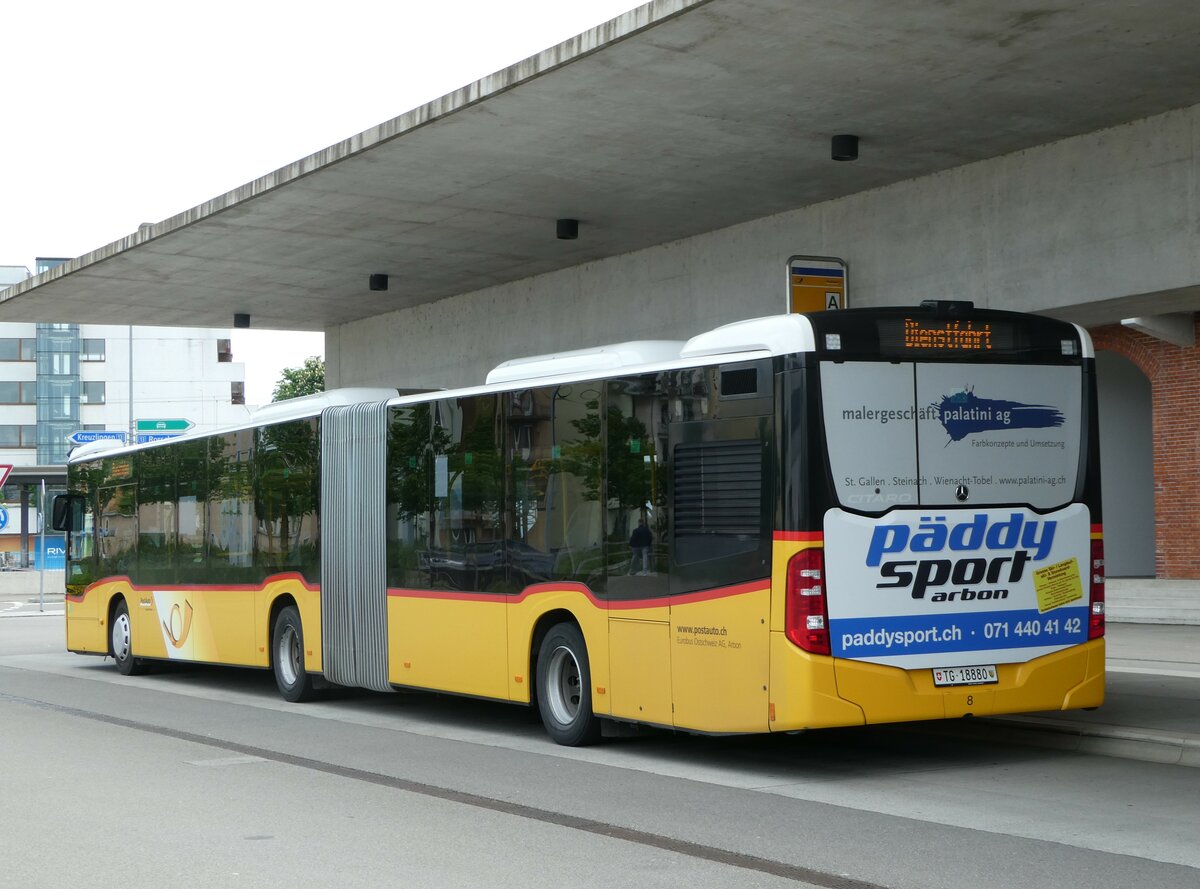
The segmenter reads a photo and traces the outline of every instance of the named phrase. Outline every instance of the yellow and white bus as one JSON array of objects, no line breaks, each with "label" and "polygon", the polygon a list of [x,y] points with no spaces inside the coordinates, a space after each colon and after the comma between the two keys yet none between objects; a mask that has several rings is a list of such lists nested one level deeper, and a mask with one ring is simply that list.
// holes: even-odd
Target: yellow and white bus
[{"label": "yellow and white bus", "polygon": [[331,684],[386,690],[423,689],[537,706],[550,736],[568,746],[592,742],[610,720],[705,733],[754,733],[1100,705],[1104,691],[1104,590],[1094,358],[1088,334],[1066,322],[939,301],[912,308],[868,309],[754,319],[718,328],[684,341],[641,341],[505,362],[478,388],[399,396],[388,390],[341,390],[264,407],[247,426],[131,447],[84,446],[70,457],[68,493],[55,503],[55,523],[68,533],[66,644],[71,651],[112,656],[122,674],[174,659],[271,669],[285,699],[303,702]]}]

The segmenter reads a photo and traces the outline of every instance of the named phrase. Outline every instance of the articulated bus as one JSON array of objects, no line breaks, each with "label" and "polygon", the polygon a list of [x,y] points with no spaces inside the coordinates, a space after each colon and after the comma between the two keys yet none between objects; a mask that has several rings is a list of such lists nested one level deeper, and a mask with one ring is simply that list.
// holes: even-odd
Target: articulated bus
[{"label": "articulated bus", "polygon": [[79,448],[70,458],[68,492],[55,505],[55,523],[69,532],[66,633],[70,651],[113,657],[122,674],[137,673],[157,661],[178,660],[269,669],[287,701],[306,701],[332,685],[449,693],[536,706],[552,739],[571,746],[594,741],[604,728],[628,722],[698,733],[760,733],[1100,705],[1104,694],[1104,586],[1094,354],[1086,332],[1065,321],[931,301],[919,307],[864,309],[748,320],[676,341],[640,341],[505,362],[478,388],[397,396],[393,390],[340,390],[263,407],[246,426],[136,446]]}]

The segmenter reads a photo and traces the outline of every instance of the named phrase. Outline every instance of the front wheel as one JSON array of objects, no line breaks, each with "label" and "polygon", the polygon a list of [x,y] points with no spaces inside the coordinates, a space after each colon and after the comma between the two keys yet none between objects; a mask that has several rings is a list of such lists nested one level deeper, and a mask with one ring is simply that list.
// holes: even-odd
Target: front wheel
[{"label": "front wheel", "polygon": [[304,661],[303,631],[299,613],[295,607],[287,606],[280,611],[273,625],[272,640],[272,663],[278,688],[284,699],[290,702],[305,702],[317,697],[312,678],[305,670]]},{"label": "front wheel", "polygon": [[110,625],[110,652],[120,673],[127,676],[143,674],[147,669],[145,663],[134,657],[132,650],[132,626],[127,603],[122,598],[114,609]]},{"label": "front wheel", "polygon": [[544,726],[554,741],[565,746],[581,746],[593,743],[600,738],[600,719],[593,713],[590,671],[585,641],[579,628],[573,624],[565,623],[554,626],[544,638],[539,650],[537,673],[537,701]]}]

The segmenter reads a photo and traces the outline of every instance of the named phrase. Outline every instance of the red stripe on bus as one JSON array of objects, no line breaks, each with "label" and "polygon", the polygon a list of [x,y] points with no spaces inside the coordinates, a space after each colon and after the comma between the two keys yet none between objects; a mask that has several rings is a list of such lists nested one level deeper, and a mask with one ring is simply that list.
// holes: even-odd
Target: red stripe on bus
[{"label": "red stripe on bus", "polygon": [[89,592],[103,585],[118,583],[124,583],[132,590],[142,592],[256,592],[264,590],[270,584],[282,582],[297,582],[311,592],[320,592],[320,587],[309,582],[298,572],[287,572],[267,577],[259,584],[206,584],[184,585],[163,585],[151,584],[141,585],[133,583],[128,576],[110,576],[89,584],[79,596],[66,596],[67,601],[82,602]]},{"label": "red stripe on bus", "polygon": [[433,599],[457,601],[492,602],[504,603],[515,597],[502,593],[466,592],[443,590],[425,590],[393,588],[389,587],[387,591],[388,597],[399,598],[424,599]]},{"label": "red stripe on bus", "polygon": [[549,592],[577,592],[584,595],[598,605],[603,604],[585,583],[564,581],[559,583],[547,582],[530,585],[524,588],[514,601],[521,602],[531,595]]},{"label": "red stripe on bus", "polygon": [[773,539],[776,541],[806,541],[821,542],[823,539],[823,532],[817,531],[773,531]]},{"label": "red stripe on bus", "polygon": [[769,589],[770,585],[769,579],[762,579],[729,587],[718,588],[673,596],[670,599],[672,606],[694,603],[747,594]]},{"label": "red stripe on bus", "polygon": [[586,585],[575,582],[563,582],[561,583],[541,583],[528,586],[519,594],[404,588],[388,587],[387,596],[398,598],[421,598],[457,601],[476,601],[499,602],[514,604],[522,602],[531,595],[541,593],[564,592],[574,592],[582,594],[598,607],[604,608],[604,602],[598,599]]},{"label": "red stripe on bus", "polygon": [[519,594],[469,592],[396,588],[388,588],[387,596],[397,598],[419,598],[455,601],[483,601],[519,604],[535,594],[573,592],[584,596],[591,604],[600,609],[619,610],[649,609],[707,601],[751,593],[769,588],[769,580],[765,578],[751,582],[672,596],[630,600],[612,600],[600,599],[584,584],[575,582],[541,583],[528,586]]}]

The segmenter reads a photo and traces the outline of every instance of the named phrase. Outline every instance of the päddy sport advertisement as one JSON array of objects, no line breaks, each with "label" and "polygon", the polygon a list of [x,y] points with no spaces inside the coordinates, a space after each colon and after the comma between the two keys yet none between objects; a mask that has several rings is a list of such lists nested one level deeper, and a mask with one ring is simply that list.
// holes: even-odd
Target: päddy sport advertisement
[{"label": "p\u00e4ddy sport advertisement", "polygon": [[897,510],[878,518],[831,510],[825,516],[827,595],[833,656],[909,668],[1022,662],[1086,641],[1088,618],[1088,570],[1090,554],[1090,514],[1083,504],[1075,504],[1043,515],[1025,508]]}]

